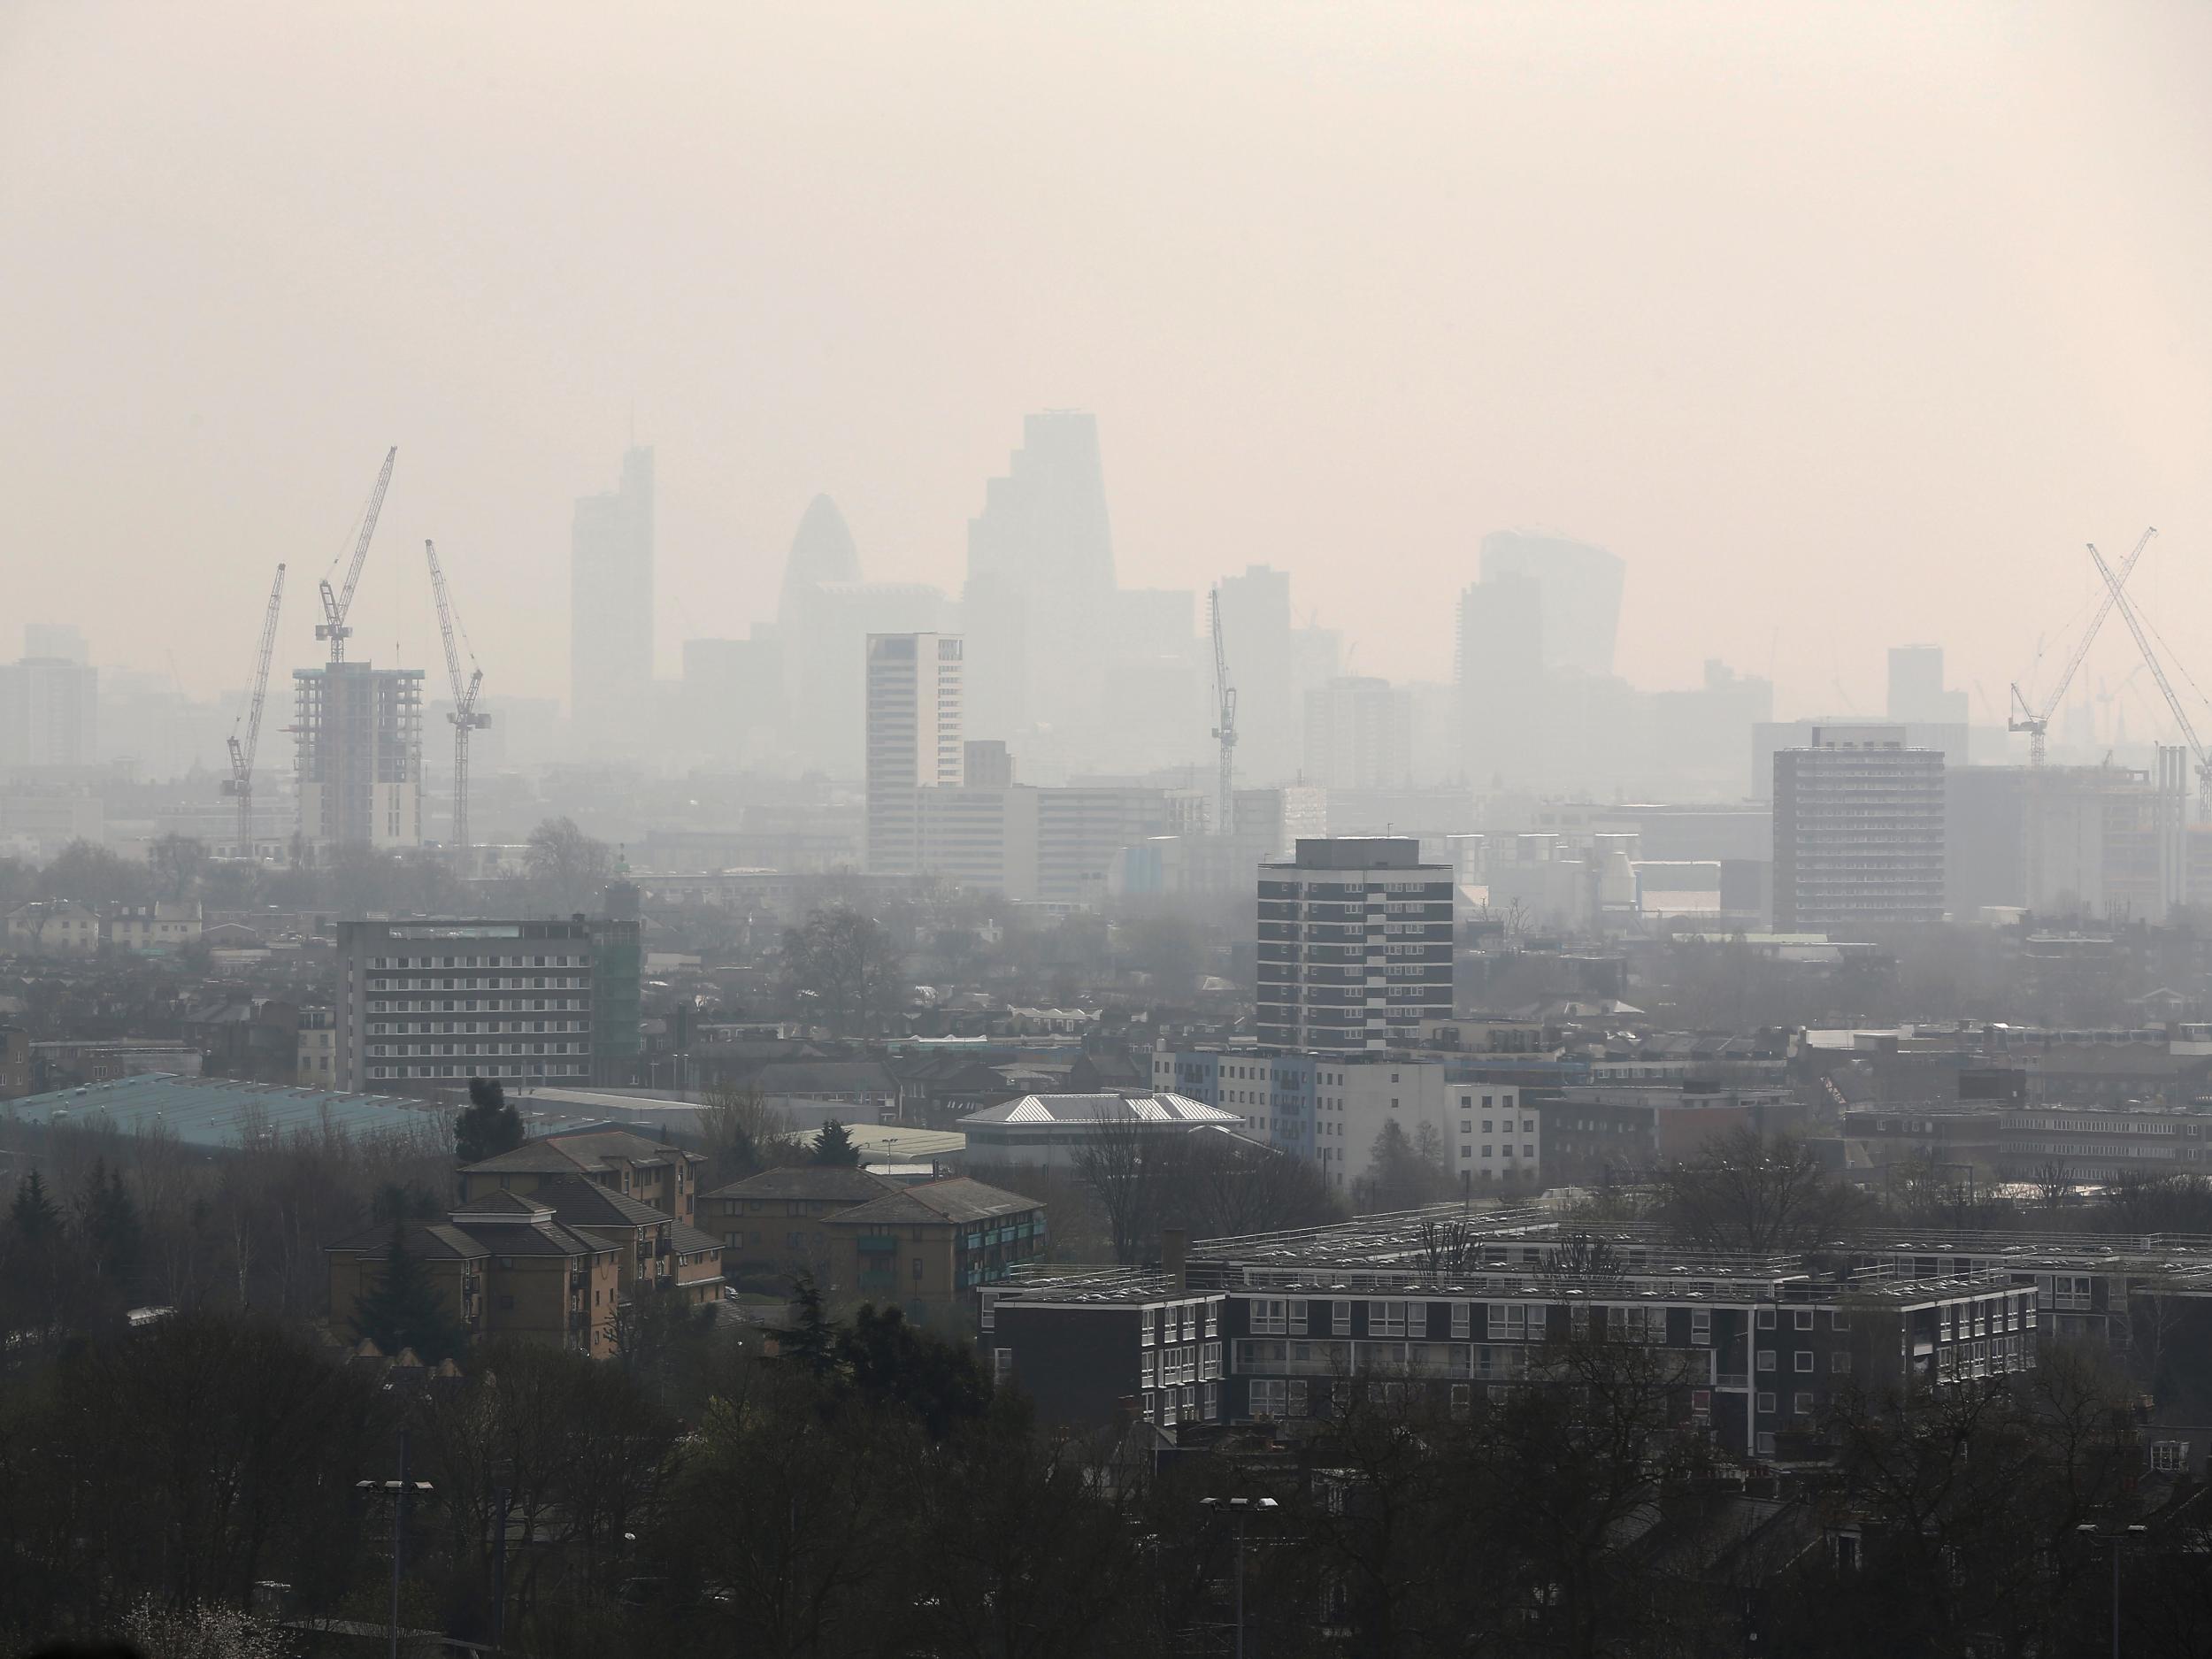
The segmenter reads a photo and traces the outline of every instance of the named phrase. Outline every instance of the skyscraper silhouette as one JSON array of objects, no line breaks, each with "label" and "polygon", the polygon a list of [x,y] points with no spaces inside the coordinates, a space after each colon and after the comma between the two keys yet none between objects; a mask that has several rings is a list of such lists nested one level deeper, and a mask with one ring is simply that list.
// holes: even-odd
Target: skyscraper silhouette
[{"label": "skyscraper silhouette", "polygon": [[618,488],[576,501],[572,535],[571,713],[578,751],[598,757],[618,755],[634,749],[637,729],[649,712],[654,666],[654,468],[652,449],[633,447],[625,451]]}]

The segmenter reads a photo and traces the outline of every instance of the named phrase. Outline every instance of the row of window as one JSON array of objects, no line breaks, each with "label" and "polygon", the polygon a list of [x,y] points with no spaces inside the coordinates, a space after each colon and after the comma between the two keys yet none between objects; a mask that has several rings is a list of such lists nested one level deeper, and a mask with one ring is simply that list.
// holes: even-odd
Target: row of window
[{"label": "row of window", "polygon": [[586,965],[586,958],[561,955],[550,957],[542,954],[534,956],[491,955],[481,956],[472,955],[463,957],[447,956],[441,958],[428,956],[372,957],[367,965],[371,971],[503,967],[562,967]]}]

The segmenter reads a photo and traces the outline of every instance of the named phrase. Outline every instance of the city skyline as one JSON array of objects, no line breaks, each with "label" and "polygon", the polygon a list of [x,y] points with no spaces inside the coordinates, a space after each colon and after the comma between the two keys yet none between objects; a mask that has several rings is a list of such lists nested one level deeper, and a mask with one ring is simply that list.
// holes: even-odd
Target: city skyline
[{"label": "city skyline", "polygon": [[[386,42],[342,19],[309,40],[246,8],[118,32],[102,13],[24,9],[0,27],[10,282],[23,297],[4,341],[20,372],[0,475],[31,547],[25,611],[84,627],[102,664],[157,668],[176,626],[208,643],[179,670],[201,695],[237,684],[251,650],[253,597],[279,557],[312,573],[342,542],[377,447],[404,450],[360,610],[378,660],[434,661],[430,601],[400,548],[434,534],[461,591],[520,595],[477,627],[490,683],[510,695],[557,695],[568,508],[602,481],[629,425],[660,453],[658,669],[670,674],[692,617],[732,637],[771,614],[790,528],[818,492],[838,501],[879,580],[958,588],[964,534],[1025,412],[1072,404],[1098,416],[1124,584],[1194,589],[1253,563],[1274,564],[1355,649],[1352,671],[1447,678],[1448,619],[1397,625],[1365,576],[1379,555],[1448,583],[1472,580],[1483,534],[1548,526],[1627,562],[1619,671],[1647,689],[1695,685],[1707,657],[1775,678],[1786,712],[1877,707],[1899,588],[1944,612],[1959,684],[2002,694],[2095,583],[2079,548],[2161,524],[2146,594],[2176,611],[2205,600],[2207,339],[2187,301],[2212,280],[2205,119],[2177,77],[2201,52],[2205,19],[2168,12],[2155,32],[1968,7],[1942,14],[1717,15],[1708,34],[1673,32],[1635,12],[1414,14],[1348,54],[1343,20],[1295,18],[1257,55],[1228,20],[1187,21],[1173,42],[1217,88],[1159,84],[1158,19],[1104,29],[962,12],[833,48],[816,25],[762,21],[723,68],[746,83],[803,64],[856,88],[892,61],[918,61],[849,142],[826,134],[787,96],[703,99],[712,76],[682,77],[601,154],[563,138],[538,159],[545,184],[511,191],[518,127],[590,88],[612,110],[680,55],[670,24],[602,42],[555,13],[480,125],[457,113],[504,29],[457,19],[450,63],[380,76]],[[995,225],[1041,177],[1076,179],[1060,242],[992,242],[997,274],[946,259],[957,225]],[[642,259],[511,263],[571,218],[573,198]],[[1059,103],[1089,114],[1144,96],[1160,131],[1112,139],[1102,184]],[[987,87],[1035,142],[1015,165],[953,118]],[[374,253],[319,204],[396,194],[411,211]],[[833,208],[886,137],[914,144],[917,167],[878,182],[859,219]],[[727,212],[689,218],[683,156],[734,168]],[[819,190],[795,196],[741,158],[780,150],[804,157]],[[1640,122],[1672,142],[1684,173],[1654,173],[1619,147]],[[60,110],[112,102],[101,140],[54,143]],[[202,97],[261,111],[250,144],[196,112]],[[1316,142],[1348,123],[1370,136],[1335,173]],[[1772,641],[1817,608],[1821,649],[1778,652]],[[1141,202],[1166,239],[1141,255],[1124,245]],[[975,50],[997,39],[1034,67],[1011,81]],[[128,221],[145,251],[117,261],[99,226]],[[872,275],[895,225],[924,253]],[[407,84],[406,119],[360,99],[389,81]],[[1744,155],[1734,137],[1771,116],[1770,157]],[[140,487],[96,492],[84,480],[119,460]],[[196,329],[165,329],[173,307],[218,296]],[[1733,235],[1755,252],[1723,267],[1697,251]],[[1731,398],[1699,402],[1700,377],[1724,370]],[[286,150],[328,177],[310,199]],[[737,43],[734,24],[707,24],[699,48]],[[1956,256],[1952,287],[1928,283],[1929,260]],[[1287,357],[1279,325],[1311,319]]]}]

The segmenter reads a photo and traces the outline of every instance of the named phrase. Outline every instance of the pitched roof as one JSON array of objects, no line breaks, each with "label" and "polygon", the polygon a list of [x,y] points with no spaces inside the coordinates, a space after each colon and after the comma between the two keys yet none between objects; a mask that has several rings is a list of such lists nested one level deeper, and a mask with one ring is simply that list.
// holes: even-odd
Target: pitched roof
[{"label": "pitched roof", "polygon": [[626,1128],[603,1128],[551,1134],[544,1138],[549,1143],[567,1152],[589,1167],[604,1167],[599,1161],[610,1157],[634,1164],[654,1164],[685,1156],[678,1147],[653,1141]]},{"label": "pitched roof", "polygon": [[672,1235],[675,1249],[680,1254],[694,1255],[710,1251],[719,1251],[723,1247],[722,1240],[695,1227],[679,1222],[674,1224]]},{"label": "pitched roof", "polygon": [[1157,1125],[1241,1124],[1242,1118],[1179,1094],[1164,1093],[1125,1096],[1118,1094],[1029,1094],[965,1115],[959,1121],[964,1126],[1008,1125],[1078,1127],[1102,1123]]},{"label": "pitched roof", "polygon": [[540,1184],[528,1198],[552,1210],[557,1220],[571,1225],[657,1226],[670,1223],[670,1216],[639,1200],[579,1177],[557,1177]]},{"label": "pitched roof", "polygon": [[864,1203],[893,1189],[893,1185],[856,1167],[800,1164],[768,1170],[703,1194],[706,1198],[843,1200],[856,1204]]},{"label": "pitched roof", "polygon": [[887,1067],[879,1061],[793,1060],[771,1062],[757,1070],[746,1080],[766,1094],[858,1091],[896,1093],[895,1082]]},{"label": "pitched roof", "polygon": [[527,1197],[502,1187],[489,1191],[461,1203],[451,1213],[456,1218],[465,1217],[472,1221],[483,1217],[495,1222],[521,1221],[552,1213],[552,1205],[541,1202],[535,1193]]},{"label": "pitched roof", "polygon": [[595,1159],[588,1160],[574,1156],[548,1141],[531,1141],[508,1151],[463,1167],[462,1174],[491,1173],[537,1173],[551,1175],[573,1175],[582,1171],[603,1168]]},{"label": "pitched roof", "polygon": [[1043,1208],[1041,1202],[986,1185],[968,1178],[955,1178],[895,1189],[879,1199],[824,1219],[829,1225],[907,1224],[943,1222],[969,1223]]},{"label": "pitched roof", "polygon": [[[412,1223],[405,1228],[405,1247],[409,1253],[422,1260],[454,1260],[480,1258],[491,1254],[488,1247],[449,1223]],[[326,1245],[326,1251],[352,1254],[380,1254],[388,1248],[392,1230],[388,1223],[370,1228]]]}]

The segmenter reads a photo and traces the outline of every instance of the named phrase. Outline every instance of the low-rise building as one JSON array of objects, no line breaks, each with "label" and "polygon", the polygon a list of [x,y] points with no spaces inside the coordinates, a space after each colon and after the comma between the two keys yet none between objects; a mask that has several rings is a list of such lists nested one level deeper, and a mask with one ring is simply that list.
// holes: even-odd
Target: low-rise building
[{"label": "low-rise building", "polygon": [[[616,1244],[558,1223],[552,1208],[512,1192],[495,1190],[465,1200],[442,1222],[405,1224],[405,1248],[419,1260],[458,1325],[472,1341],[510,1336],[609,1358],[615,1353],[616,1319],[621,1299],[622,1249]],[[389,1225],[365,1230],[327,1247],[332,1321],[338,1329],[351,1330],[360,1300],[380,1283],[393,1234]]]},{"label": "low-rise building", "polygon": [[202,904],[196,901],[161,901],[152,904],[111,907],[103,917],[104,939],[118,948],[149,954],[166,954],[202,938]]},{"label": "low-rise building", "polygon": [[692,1306],[718,1299],[723,1282],[721,1242],[643,1202],[577,1176],[543,1180],[529,1195],[529,1201],[551,1210],[557,1221],[574,1232],[611,1243],[620,1250],[619,1290],[625,1302],[642,1294],[673,1294]]},{"label": "low-rise building", "polygon": [[576,1176],[640,1201],[687,1225],[695,1225],[697,1171],[707,1160],[674,1145],[656,1142],[626,1128],[611,1127],[557,1133],[530,1141],[507,1152],[465,1167],[460,1171],[461,1195],[465,1201],[492,1190],[512,1190],[528,1195],[547,1181]]},{"label": "low-rise building", "polygon": [[102,937],[101,919],[90,907],[66,901],[32,901],[7,913],[7,944],[12,954],[40,956],[91,956],[98,950]]},{"label": "low-rise building", "polygon": [[1201,1128],[1242,1130],[1243,1119],[1234,1111],[1213,1107],[1173,1093],[1156,1092],[1148,1095],[1032,1094],[968,1114],[957,1121],[971,1166],[1069,1168],[1085,1148],[1130,1136],[1179,1135]]},{"label": "low-rise building", "polygon": [[1037,1201],[964,1177],[896,1188],[881,1197],[828,1217],[825,1222],[832,1255],[831,1287],[838,1294],[902,1307],[911,1317],[942,1320],[964,1311],[978,1287],[1009,1280],[1018,1264],[1041,1256],[1046,1248],[1045,1206]]},{"label": "low-rise building", "polygon": [[895,1192],[896,1185],[855,1167],[802,1164],[771,1170],[711,1191],[700,1198],[703,1230],[722,1240],[724,1271],[728,1279],[780,1287],[803,1272],[826,1285],[832,1277],[832,1240],[826,1223],[833,1217]]}]

